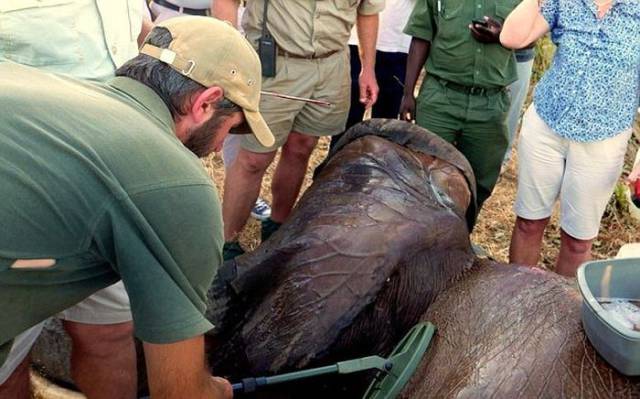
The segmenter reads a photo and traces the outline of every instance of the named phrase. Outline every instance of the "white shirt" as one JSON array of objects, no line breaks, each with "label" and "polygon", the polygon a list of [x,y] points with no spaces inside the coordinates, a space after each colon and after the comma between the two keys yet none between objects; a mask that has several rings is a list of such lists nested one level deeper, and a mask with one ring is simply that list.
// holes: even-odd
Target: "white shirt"
[{"label": "white shirt", "polygon": [[114,75],[115,69],[138,54],[137,38],[141,30],[143,5],[139,0],[0,0],[0,60],[6,59],[19,63],[80,78],[99,80],[106,80]]},{"label": "white shirt", "polygon": [[195,9],[209,9],[211,5],[211,0],[166,0],[169,2],[177,6]]},{"label": "white shirt", "polygon": [[[380,22],[379,23],[378,35],[376,48],[380,51],[387,52],[399,52],[408,53],[411,37],[402,32],[408,20],[417,0],[386,0],[385,8],[379,15]],[[357,32],[355,25],[351,33],[349,44],[354,45],[358,45]]]},{"label": "white shirt", "polygon": [[[151,12],[153,15],[153,20],[156,24],[170,18],[174,18],[183,14],[178,11],[169,9],[169,8],[159,5],[151,1],[150,8]],[[211,6],[212,2],[209,0],[199,2],[194,0],[190,2],[188,1],[170,0],[171,3],[182,7],[207,9]],[[246,8],[240,5],[238,9],[237,21],[240,22],[245,9]],[[244,34],[241,24],[239,22],[238,30]],[[186,4],[191,3],[191,6]],[[206,3],[206,6],[201,6]],[[197,2],[198,7],[195,6]]]}]

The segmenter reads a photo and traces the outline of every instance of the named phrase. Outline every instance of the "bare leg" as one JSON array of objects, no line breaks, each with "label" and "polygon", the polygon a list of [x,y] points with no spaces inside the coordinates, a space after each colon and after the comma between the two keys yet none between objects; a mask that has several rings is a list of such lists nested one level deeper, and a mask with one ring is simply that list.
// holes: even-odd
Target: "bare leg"
[{"label": "bare leg", "polygon": [[254,153],[241,148],[233,164],[228,168],[225,180],[222,210],[224,225],[224,237],[226,242],[234,241],[246,223],[252,208],[260,192],[262,179],[267,168],[275,156],[275,152],[263,153]]},{"label": "bare leg", "polygon": [[74,381],[80,390],[88,397],[92,399],[125,398],[135,398],[137,393],[137,378],[136,355],[132,333],[133,329],[133,322],[103,325],[86,324],[68,321],[64,321],[65,328],[71,337],[73,342],[71,364],[71,370]]},{"label": "bare leg", "polygon": [[544,231],[548,223],[549,218],[537,220],[530,220],[517,217],[514,227],[510,244],[509,259],[510,263],[514,263],[534,266],[538,264],[541,250],[541,245]]},{"label": "bare leg", "polygon": [[556,266],[556,272],[564,276],[575,277],[577,269],[581,264],[591,259],[591,251],[593,239],[585,240],[576,239],[568,234],[563,230],[561,230],[561,241],[560,250]]},{"label": "bare leg", "polygon": [[29,372],[30,356],[26,356],[19,366],[15,369],[11,376],[0,386],[0,398],[23,399],[27,399],[31,398],[31,392],[29,380]]},{"label": "bare leg", "polygon": [[297,198],[306,173],[310,157],[318,141],[318,137],[310,136],[295,132],[291,132],[286,143],[283,147],[281,157],[275,172],[272,184],[272,212],[271,219],[276,222],[280,223],[284,222],[289,215],[294,205]]}]

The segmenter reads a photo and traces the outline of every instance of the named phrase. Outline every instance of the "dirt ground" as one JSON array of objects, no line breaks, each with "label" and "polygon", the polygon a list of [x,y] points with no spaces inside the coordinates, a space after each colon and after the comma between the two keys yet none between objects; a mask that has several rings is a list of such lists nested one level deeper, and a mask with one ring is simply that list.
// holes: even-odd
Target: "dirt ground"
[{"label": "dirt ground", "polygon": [[[506,167],[496,187],[492,196],[485,204],[479,218],[479,222],[472,236],[472,240],[482,246],[491,256],[500,261],[508,262],[508,251],[511,232],[515,218],[512,207],[515,198],[517,179],[517,153]],[[627,152],[625,167],[617,188],[608,205],[602,221],[600,232],[594,243],[593,254],[594,258],[599,259],[613,257],[623,244],[640,241],[640,224],[630,217],[627,208],[626,197],[620,193],[626,186],[623,179],[631,169],[632,163],[639,145],[640,125],[636,120],[634,135]],[[545,234],[543,247],[541,264],[546,268],[553,269],[560,243],[558,217],[558,205]]]},{"label": "dirt ground", "polygon": [[[517,174],[517,154],[514,150],[514,155],[505,168],[491,198],[485,203],[472,238],[473,242],[482,246],[491,257],[503,262],[508,261],[508,250],[511,232],[515,218],[512,208],[515,197]],[[593,255],[598,259],[613,257],[624,243],[640,242],[640,225],[629,216],[625,196],[620,194],[624,184],[621,176],[619,186],[609,204],[602,222],[600,233],[594,243]],[[557,208],[545,235],[542,254],[542,266],[550,269],[554,269],[554,260],[558,253],[559,241],[558,212]],[[205,165],[219,189],[221,196],[223,192],[224,170],[222,160],[219,155],[214,155],[205,160]],[[247,249],[254,249],[259,243],[260,224],[251,218],[241,237],[241,243]],[[329,140],[323,137],[313,153],[304,185],[303,190],[311,184],[311,173],[327,154]],[[636,120],[634,136],[629,146],[623,177],[628,173],[640,142],[640,122]],[[273,163],[265,177],[262,187],[262,197],[269,202],[271,198],[270,185],[275,162]]]},{"label": "dirt ground", "polygon": [[[505,168],[492,197],[486,203],[480,215],[476,229],[472,236],[472,240],[483,247],[489,255],[500,261],[507,262],[509,241],[514,219],[512,208],[515,195],[517,166],[517,153]],[[623,195],[613,195],[603,219],[601,230],[594,247],[594,257],[599,258],[613,257],[623,243],[640,242],[639,225],[629,217]],[[556,213],[545,237],[542,266],[553,270],[553,260],[557,254],[559,242],[559,233]],[[83,396],[65,392],[61,394],[51,388],[47,382],[39,379],[32,399],[73,398],[82,398]],[[221,196],[224,177],[224,170],[222,160],[219,155],[213,155],[204,161],[206,167],[218,187]],[[322,139],[312,157],[304,184],[303,191],[311,184],[311,173],[327,154],[329,139]],[[259,224],[251,219],[241,238],[241,242],[246,248],[255,248],[259,243]],[[634,136],[628,150],[624,175],[629,170],[639,144],[640,130],[640,122],[636,121]],[[263,182],[262,189],[262,196],[269,201],[271,196],[269,189],[273,170],[273,164]]]}]

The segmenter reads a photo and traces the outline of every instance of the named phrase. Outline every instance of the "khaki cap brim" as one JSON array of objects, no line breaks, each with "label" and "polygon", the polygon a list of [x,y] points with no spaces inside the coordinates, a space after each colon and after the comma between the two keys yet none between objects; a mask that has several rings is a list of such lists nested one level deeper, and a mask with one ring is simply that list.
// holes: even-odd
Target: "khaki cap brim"
[{"label": "khaki cap brim", "polygon": [[246,121],[252,130],[253,134],[260,143],[262,145],[266,147],[272,147],[275,143],[275,138],[272,133],[270,129],[259,112],[255,111],[250,111],[244,108],[243,111]]}]

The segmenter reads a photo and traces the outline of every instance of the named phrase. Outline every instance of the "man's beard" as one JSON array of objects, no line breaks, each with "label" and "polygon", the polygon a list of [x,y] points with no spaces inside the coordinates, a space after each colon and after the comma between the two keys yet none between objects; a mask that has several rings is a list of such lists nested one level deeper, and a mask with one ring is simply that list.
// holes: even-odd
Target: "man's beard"
[{"label": "man's beard", "polygon": [[201,158],[205,157],[214,151],[213,146],[216,141],[216,137],[220,134],[218,130],[228,115],[214,115],[200,127],[189,129],[189,138],[183,144],[197,156]]}]

